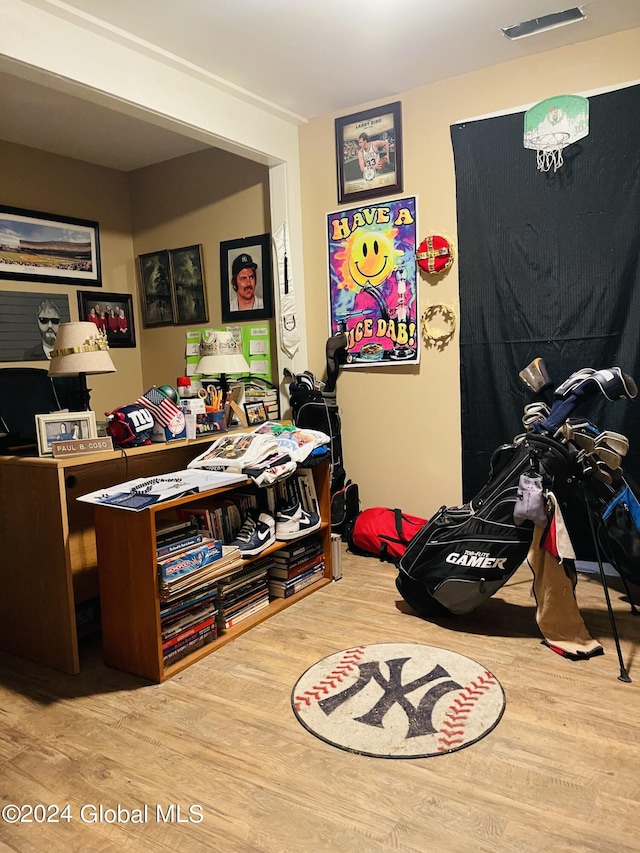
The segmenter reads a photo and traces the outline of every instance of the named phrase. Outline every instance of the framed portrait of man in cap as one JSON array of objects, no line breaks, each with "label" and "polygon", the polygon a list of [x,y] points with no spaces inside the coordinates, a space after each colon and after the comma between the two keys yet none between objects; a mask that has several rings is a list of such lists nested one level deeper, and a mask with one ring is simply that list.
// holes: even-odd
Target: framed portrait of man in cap
[{"label": "framed portrait of man in cap", "polygon": [[272,298],[272,259],[269,233],[256,236],[220,242],[222,321],[227,322],[252,321],[273,317]]}]

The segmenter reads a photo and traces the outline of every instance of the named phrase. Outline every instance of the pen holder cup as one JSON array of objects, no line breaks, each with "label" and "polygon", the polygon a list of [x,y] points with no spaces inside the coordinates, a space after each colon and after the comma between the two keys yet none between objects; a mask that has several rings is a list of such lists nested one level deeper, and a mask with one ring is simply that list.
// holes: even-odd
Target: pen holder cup
[{"label": "pen holder cup", "polygon": [[212,432],[218,432],[226,429],[225,410],[217,411],[196,415],[196,434],[200,435]]}]

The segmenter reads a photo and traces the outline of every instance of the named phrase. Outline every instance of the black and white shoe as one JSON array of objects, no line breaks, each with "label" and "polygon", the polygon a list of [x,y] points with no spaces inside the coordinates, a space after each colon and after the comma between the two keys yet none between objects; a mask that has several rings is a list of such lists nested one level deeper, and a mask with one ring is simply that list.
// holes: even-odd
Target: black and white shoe
[{"label": "black and white shoe", "polygon": [[306,512],[298,502],[291,507],[283,509],[277,512],[275,522],[275,535],[278,540],[291,540],[315,531],[321,526],[321,520],[319,514],[314,512]]},{"label": "black and white shoe", "polygon": [[239,548],[242,557],[256,556],[268,547],[274,544],[276,540],[274,519],[266,513],[260,513],[256,520],[252,514],[248,514],[235,540],[230,544]]}]

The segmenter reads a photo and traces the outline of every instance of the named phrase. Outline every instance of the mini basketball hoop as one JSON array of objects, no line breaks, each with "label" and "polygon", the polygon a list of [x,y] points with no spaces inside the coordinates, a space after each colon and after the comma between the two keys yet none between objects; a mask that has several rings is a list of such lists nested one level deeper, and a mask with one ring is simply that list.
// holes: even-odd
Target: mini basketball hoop
[{"label": "mini basketball hoop", "polygon": [[547,99],[535,105],[525,113],[524,126],[524,148],[536,150],[538,171],[558,170],[563,164],[563,149],[569,145],[588,135],[589,129],[589,106],[586,98],[574,95],[564,95]]}]

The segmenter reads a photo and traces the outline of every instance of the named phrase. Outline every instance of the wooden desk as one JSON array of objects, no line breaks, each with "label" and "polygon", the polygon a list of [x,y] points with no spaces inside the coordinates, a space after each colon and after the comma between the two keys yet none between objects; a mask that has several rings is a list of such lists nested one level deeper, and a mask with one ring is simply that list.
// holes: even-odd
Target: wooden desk
[{"label": "wooden desk", "polygon": [[98,596],[98,575],[92,505],[77,501],[77,496],[138,477],[153,476],[183,469],[216,437],[211,434],[197,439],[65,458],[0,456],[0,649],[73,674],[79,673],[78,634],[76,623],[76,606]]}]

